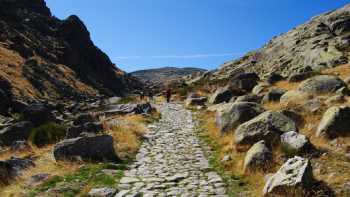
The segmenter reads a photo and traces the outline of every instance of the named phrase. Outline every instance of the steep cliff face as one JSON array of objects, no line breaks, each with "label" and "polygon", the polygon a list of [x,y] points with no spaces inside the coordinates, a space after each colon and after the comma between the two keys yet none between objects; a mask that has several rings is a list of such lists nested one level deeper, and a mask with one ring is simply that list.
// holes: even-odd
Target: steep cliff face
[{"label": "steep cliff face", "polygon": [[71,16],[64,20],[60,20],[52,16],[44,0],[0,0],[0,84],[1,92],[9,97],[24,100],[46,99],[50,100],[59,99],[78,99],[85,96],[106,95],[122,95],[135,88],[141,84],[138,80],[128,75],[116,67],[110,60],[107,55],[94,45],[90,38],[90,34],[81,20],[76,16]]},{"label": "steep cliff face", "polygon": [[350,4],[337,10],[320,15],[284,34],[275,37],[260,49],[251,52],[239,59],[234,61],[228,62],[223,65],[216,71],[211,72],[204,77],[211,79],[227,79],[239,71],[244,70],[257,72],[261,77],[268,73],[275,72],[287,76],[290,74],[299,72],[307,67],[318,70],[343,64],[347,64],[350,50]]}]

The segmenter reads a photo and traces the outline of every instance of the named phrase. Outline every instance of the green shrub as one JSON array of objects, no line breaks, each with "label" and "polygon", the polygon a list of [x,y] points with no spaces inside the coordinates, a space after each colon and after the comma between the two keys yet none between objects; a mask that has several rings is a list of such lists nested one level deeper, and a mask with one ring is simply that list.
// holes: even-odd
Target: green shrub
[{"label": "green shrub", "polygon": [[42,125],[31,130],[30,141],[37,146],[41,146],[56,142],[64,138],[66,134],[66,127],[55,123],[50,122]]}]

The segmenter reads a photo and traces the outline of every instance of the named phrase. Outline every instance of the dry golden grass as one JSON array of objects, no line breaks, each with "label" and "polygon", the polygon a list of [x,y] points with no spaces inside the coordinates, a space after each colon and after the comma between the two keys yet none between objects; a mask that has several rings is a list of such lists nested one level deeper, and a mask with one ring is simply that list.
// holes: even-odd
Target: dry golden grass
[{"label": "dry golden grass", "polygon": [[125,116],[118,116],[113,118],[118,119],[123,124],[119,124],[111,128],[106,128],[107,130],[112,136],[116,142],[115,144],[115,148],[119,156],[124,159],[129,159],[133,157],[137,152],[141,144],[142,136],[145,134],[146,130],[145,124],[147,123],[147,119],[141,115],[129,115]]},{"label": "dry golden grass", "polygon": [[32,149],[28,151],[13,153],[9,152],[5,152],[0,155],[0,160],[9,159],[11,156],[22,157],[30,156],[34,158],[35,165],[36,166],[32,168],[23,172],[23,175],[17,178],[10,183],[10,185],[0,187],[0,197],[10,197],[20,196],[20,192],[22,191],[24,186],[31,176],[41,173],[48,173],[48,174],[61,176],[77,170],[81,164],[77,163],[64,162],[56,163],[53,157],[51,152],[54,145],[50,145],[39,149],[32,145]]},{"label": "dry golden grass", "polygon": [[274,87],[286,90],[295,90],[297,87],[299,83],[289,83],[288,81],[284,80],[282,81],[280,81],[274,84],[273,87]]},{"label": "dry golden grass", "polygon": [[346,65],[341,65],[333,68],[327,69],[321,72],[324,74],[335,75],[339,77],[344,80],[345,79],[350,76],[350,65],[348,64],[344,64]]}]

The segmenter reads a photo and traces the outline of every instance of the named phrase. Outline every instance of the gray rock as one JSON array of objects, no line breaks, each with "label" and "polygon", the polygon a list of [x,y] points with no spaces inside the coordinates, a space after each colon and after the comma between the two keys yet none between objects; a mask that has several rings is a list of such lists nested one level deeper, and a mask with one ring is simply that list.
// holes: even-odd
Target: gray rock
[{"label": "gray rock", "polygon": [[268,75],[266,79],[267,83],[272,84],[276,83],[276,82],[284,80],[284,77],[277,73],[272,73]]},{"label": "gray rock", "polygon": [[287,91],[282,89],[274,88],[270,90],[265,94],[265,95],[262,100],[263,103],[272,102],[279,102],[282,95],[286,93]]},{"label": "gray rock", "polygon": [[105,187],[103,188],[94,188],[89,191],[88,195],[92,197],[113,197],[114,195],[117,191],[116,189],[112,188]]},{"label": "gray rock", "polygon": [[75,125],[82,125],[89,122],[96,122],[98,121],[98,117],[95,114],[91,113],[83,113],[78,115],[77,115],[73,123]]},{"label": "gray rock", "polygon": [[258,95],[266,91],[267,91],[267,90],[270,86],[270,85],[265,83],[261,83],[257,85],[253,88],[252,93],[256,95]]},{"label": "gray rock", "polygon": [[81,137],[70,139],[65,140],[55,145],[53,153],[56,160],[72,160],[81,159],[87,161],[113,161],[115,162],[120,160],[116,154],[113,145],[113,138],[107,134],[102,136],[90,137]]},{"label": "gray rock", "polygon": [[45,123],[54,121],[56,120],[52,113],[51,114],[52,110],[50,106],[44,103],[34,103],[25,108],[22,114],[23,115],[23,119],[31,122],[35,125],[33,126],[38,126]]},{"label": "gray rock", "polygon": [[289,83],[290,82],[300,82],[305,80],[311,77],[318,75],[319,73],[311,71],[309,72],[305,72],[293,74],[288,78]]},{"label": "gray rock", "polygon": [[295,155],[307,153],[313,150],[313,147],[308,138],[304,135],[298,133],[294,131],[290,131],[281,135],[281,144],[283,152],[288,156],[293,156]]},{"label": "gray rock", "polygon": [[185,101],[185,103],[186,107],[197,106],[204,106],[208,99],[206,98],[208,97],[201,97],[197,98],[187,98]]},{"label": "gray rock", "polygon": [[344,96],[342,95],[336,95],[332,96],[325,101],[325,104],[330,105],[338,103],[344,103],[346,100]]},{"label": "gray rock", "polygon": [[296,156],[288,160],[282,166],[275,174],[268,179],[264,187],[263,192],[264,196],[281,195],[286,196],[291,195],[302,196],[304,190],[310,188],[314,182],[311,165],[308,159],[301,158],[301,157]]},{"label": "gray rock", "polygon": [[75,138],[80,136],[81,133],[91,133],[96,134],[102,131],[103,131],[103,127],[102,123],[98,122],[87,122],[87,123],[80,125],[76,126],[74,125],[67,129],[66,137],[67,139],[71,138]]},{"label": "gray rock", "polygon": [[309,93],[314,94],[323,94],[335,92],[339,89],[346,86],[346,84],[339,78],[334,76],[328,75],[320,75],[311,78],[303,82],[299,85],[298,90]]},{"label": "gray rock", "polygon": [[4,145],[10,146],[13,142],[21,140],[26,140],[29,138],[31,130],[33,127],[32,123],[28,121],[23,121],[14,124],[1,130],[0,131],[0,142],[1,140]]},{"label": "gray rock", "polygon": [[263,97],[258,95],[252,94],[247,94],[249,95],[245,95],[237,97],[234,102],[250,102],[261,103],[262,98]]},{"label": "gray rock", "polygon": [[251,72],[252,73],[241,73],[235,76],[231,79],[229,83],[233,86],[237,88],[238,89],[242,90],[245,92],[249,92],[257,85],[259,80],[260,80],[259,76],[255,73]]},{"label": "gray rock", "polygon": [[296,90],[290,90],[283,94],[280,98],[280,103],[286,105],[298,104],[302,104],[311,98],[312,98],[312,95],[308,93]]},{"label": "gray rock", "polygon": [[322,106],[322,102],[317,98],[313,99],[305,101],[304,105],[302,106],[304,110],[305,109],[307,111],[312,112],[316,112],[320,110]]},{"label": "gray rock", "polygon": [[36,174],[30,177],[31,178],[27,181],[27,185],[32,187],[35,186],[39,185],[44,182],[48,180],[51,176],[50,174],[44,173],[39,173],[41,174]]},{"label": "gray rock", "polygon": [[240,125],[236,130],[234,135],[234,139],[237,145],[252,145],[260,140],[264,140],[270,144],[274,142],[278,139],[279,141],[280,134],[291,131],[296,131],[298,130],[294,121],[289,118],[281,113],[269,111],[267,111],[252,119]]},{"label": "gray rock", "polygon": [[330,107],[323,115],[321,121],[318,126],[316,135],[319,136],[326,136],[332,138],[339,136],[348,135],[349,135],[350,119],[350,107],[346,106],[333,106],[335,107]]},{"label": "gray rock", "polygon": [[233,103],[229,108],[227,108],[222,111],[217,112],[216,117],[216,124],[219,129],[220,132],[223,133],[235,128],[241,124],[255,117],[265,111],[262,106],[256,103],[244,102]]},{"label": "gray rock", "polygon": [[226,87],[221,87],[216,90],[213,95],[210,96],[209,101],[210,104],[217,104],[225,102],[229,102],[232,97],[234,96],[238,96],[242,94],[239,90],[235,90],[230,86],[224,86]]},{"label": "gray rock", "polygon": [[270,167],[272,158],[272,153],[269,149],[265,144],[265,141],[262,140],[254,144],[248,151],[245,157],[244,162],[244,172],[253,172],[256,170],[266,170]]},{"label": "gray rock", "polygon": [[20,151],[27,150],[31,148],[27,142],[22,140],[18,140],[20,141],[15,141],[11,144],[10,149],[13,151]]}]

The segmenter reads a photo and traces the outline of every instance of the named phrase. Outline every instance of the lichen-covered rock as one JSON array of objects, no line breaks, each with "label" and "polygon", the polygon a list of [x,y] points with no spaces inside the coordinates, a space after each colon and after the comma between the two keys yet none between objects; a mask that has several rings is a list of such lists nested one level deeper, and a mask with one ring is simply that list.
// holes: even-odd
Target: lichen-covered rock
[{"label": "lichen-covered rock", "polygon": [[309,140],[305,135],[301,134],[298,133],[294,131],[290,131],[281,135],[281,144],[283,152],[288,156],[292,156],[306,153],[311,152],[313,147]]},{"label": "lichen-covered rock", "polygon": [[236,102],[238,103],[234,103],[227,108],[221,111],[217,112],[216,117],[216,124],[221,133],[224,133],[230,130],[235,128],[241,124],[255,117],[265,111],[262,106],[256,103],[246,102]]},{"label": "lichen-covered rock", "polygon": [[94,197],[113,197],[114,195],[117,191],[116,189],[112,188],[105,187],[103,188],[95,188],[91,189],[89,193],[88,194],[89,196]]},{"label": "lichen-covered rock", "polygon": [[290,90],[283,94],[280,98],[280,103],[286,105],[297,104],[301,104],[308,100],[312,97],[312,95],[308,93],[296,90]]},{"label": "lichen-covered rock", "polygon": [[280,135],[286,132],[293,131],[298,131],[297,127],[294,121],[289,118],[281,113],[277,112],[267,111],[252,119],[242,124],[235,130],[234,138],[236,145],[252,145],[257,142],[261,140],[266,140],[264,141],[270,144],[274,142],[278,139],[279,140]]},{"label": "lichen-covered rock", "polygon": [[261,140],[253,145],[248,151],[246,154],[244,161],[244,172],[251,172],[257,170],[266,170],[269,168],[271,160],[272,160],[272,153],[267,146],[266,147],[265,141]]},{"label": "lichen-covered rock", "polygon": [[102,136],[90,137],[81,137],[70,139],[65,140],[55,145],[53,153],[56,160],[75,160],[80,159],[86,161],[119,161],[119,159],[115,152],[113,145],[113,138],[107,134]]},{"label": "lichen-covered rock", "polygon": [[305,92],[313,94],[323,94],[335,92],[339,89],[346,86],[345,82],[343,81],[339,78],[334,76],[328,75],[320,75],[311,78],[301,83],[298,88],[299,91]]},{"label": "lichen-covered rock", "polygon": [[275,174],[268,179],[264,187],[263,192],[264,196],[282,195],[283,196],[302,196],[304,190],[310,188],[314,182],[311,165],[308,159],[303,158],[296,156],[288,160],[282,166]]},{"label": "lichen-covered rock", "polygon": [[256,95],[260,95],[262,93],[267,91],[270,86],[269,84],[265,83],[261,83],[257,85],[252,89],[252,93]]},{"label": "lichen-covered rock", "polygon": [[323,115],[321,121],[318,126],[316,135],[319,136],[326,136],[332,138],[339,136],[348,135],[350,134],[350,107],[346,106],[333,106],[335,107],[330,107]]},{"label": "lichen-covered rock", "polygon": [[252,94],[248,94],[246,95],[240,96],[236,98],[234,102],[250,102],[261,103],[262,98],[263,97],[258,95]]}]

